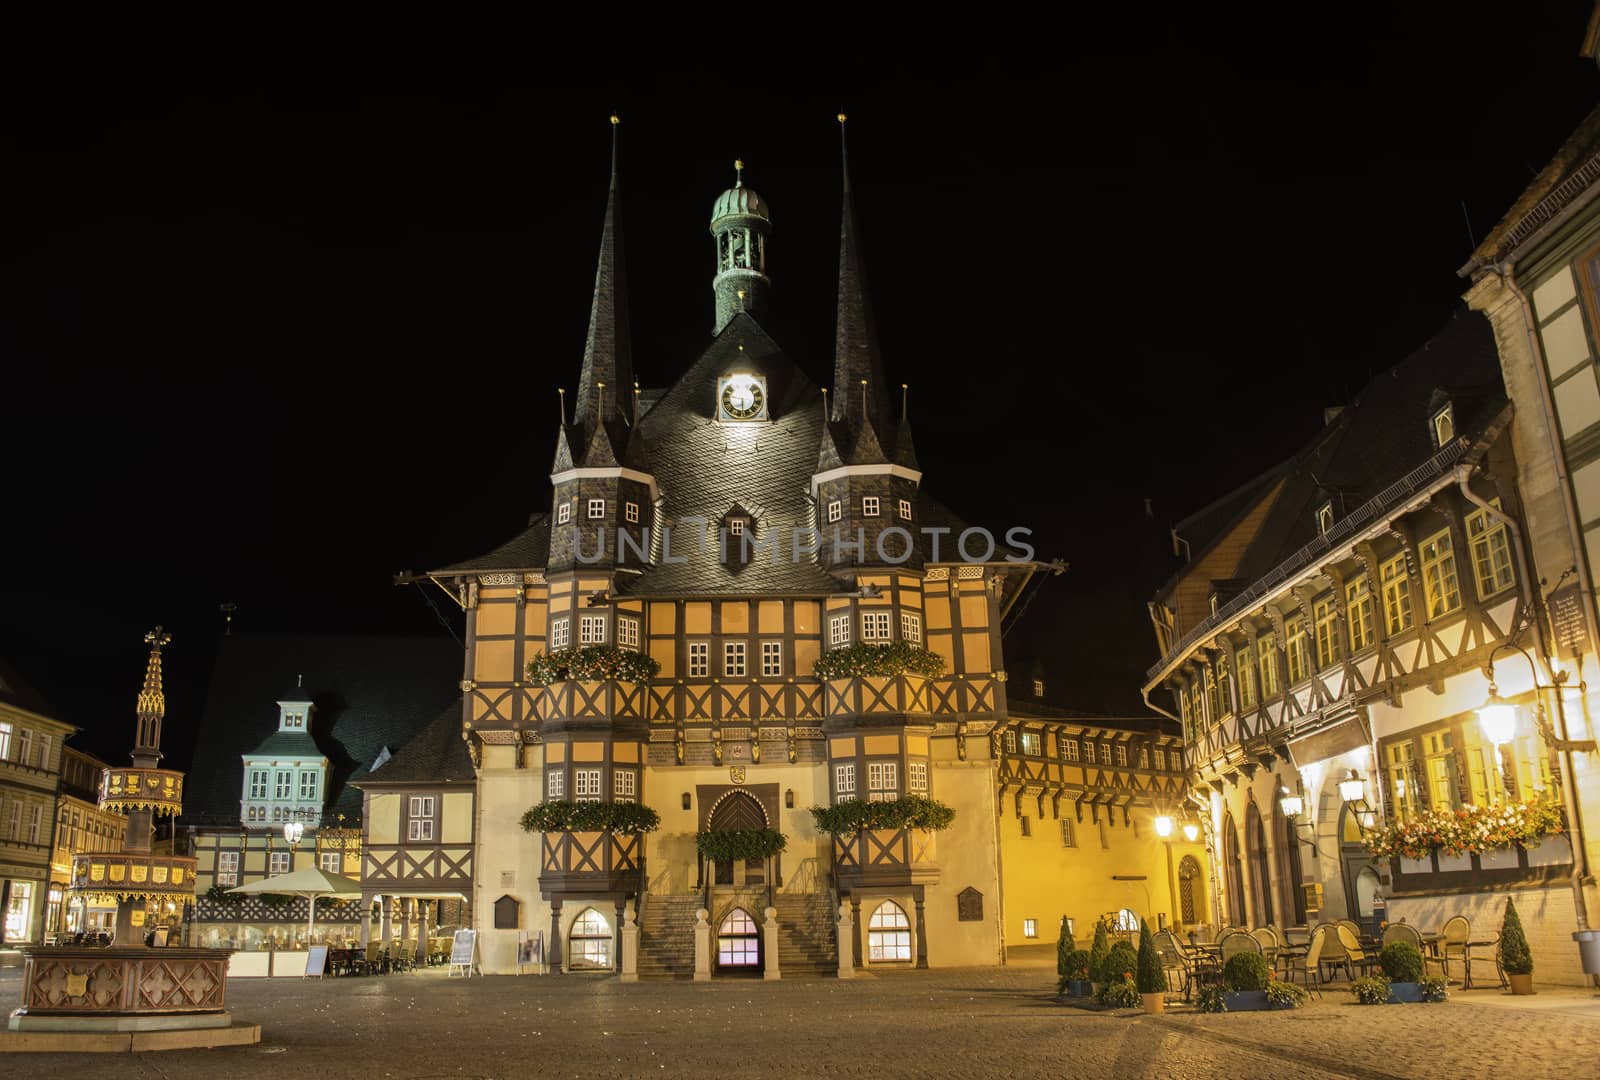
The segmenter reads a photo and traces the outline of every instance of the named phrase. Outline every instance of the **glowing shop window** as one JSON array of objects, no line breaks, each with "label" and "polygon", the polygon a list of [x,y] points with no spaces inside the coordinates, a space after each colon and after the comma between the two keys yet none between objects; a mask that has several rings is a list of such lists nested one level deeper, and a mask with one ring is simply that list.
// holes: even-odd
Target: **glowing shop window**
[{"label": "glowing shop window", "polygon": [[721,967],[754,967],[760,964],[759,945],[759,930],[753,919],[741,908],[735,908],[723,921],[719,928],[717,962]]},{"label": "glowing shop window", "polygon": [[893,901],[885,901],[870,915],[868,941],[870,962],[908,961],[912,960],[910,924],[905,911]]},{"label": "glowing shop window", "polygon": [[1023,924],[1024,938],[1037,938],[1037,924],[1035,919],[1024,919]]},{"label": "glowing shop window", "polygon": [[612,966],[612,953],[613,939],[610,926],[605,917],[593,908],[588,908],[575,920],[569,938],[570,945],[568,960],[570,969],[609,970]]}]

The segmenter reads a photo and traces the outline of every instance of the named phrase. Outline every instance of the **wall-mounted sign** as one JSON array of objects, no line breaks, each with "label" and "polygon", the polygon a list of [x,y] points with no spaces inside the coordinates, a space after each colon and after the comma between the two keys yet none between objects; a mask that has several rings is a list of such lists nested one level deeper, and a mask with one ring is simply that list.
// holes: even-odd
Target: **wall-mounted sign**
[{"label": "wall-mounted sign", "polygon": [[1577,659],[1590,647],[1589,634],[1578,583],[1572,582],[1555,591],[1549,598],[1549,608],[1557,649],[1563,659]]}]

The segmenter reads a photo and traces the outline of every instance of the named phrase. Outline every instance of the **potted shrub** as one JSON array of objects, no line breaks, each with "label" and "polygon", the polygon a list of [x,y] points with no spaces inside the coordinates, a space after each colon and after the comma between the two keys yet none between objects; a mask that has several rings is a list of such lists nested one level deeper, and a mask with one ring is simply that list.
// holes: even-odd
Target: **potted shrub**
[{"label": "potted shrub", "polygon": [[1071,997],[1091,997],[1094,993],[1094,987],[1088,976],[1089,954],[1086,950],[1076,949],[1069,954],[1066,965],[1066,974],[1062,987]]},{"label": "potted shrub", "polygon": [[1141,1004],[1141,997],[1135,980],[1131,978],[1118,978],[1113,980],[1108,980],[1098,993],[1097,998],[1101,1005],[1111,1008],[1138,1008]]},{"label": "potted shrub", "polygon": [[1141,920],[1140,933],[1140,943],[1137,954],[1136,983],[1142,999],[1144,1011],[1152,1014],[1164,1012],[1165,996],[1168,986],[1166,975],[1146,921]]},{"label": "potted shrub", "polygon": [[1518,995],[1529,995],[1533,993],[1532,982],[1533,960],[1521,922],[1512,899],[1507,897],[1499,944],[1499,955],[1502,968],[1506,972],[1512,993]]},{"label": "potted shrub", "polygon": [[1292,982],[1277,979],[1275,974],[1269,981],[1265,989],[1268,1010],[1290,1009],[1302,1007],[1308,1003],[1309,995],[1304,988]]},{"label": "potted shrub", "polygon": [[1068,919],[1064,915],[1061,920],[1057,948],[1058,993],[1063,992],[1071,978],[1068,968],[1070,959],[1076,948]]},{"label": "potted shrub", "polygon": [[1390,1001],[1395,1003],[1408,1002],[1418,1002],[1424,1000],[1420,983],[1424,973],[1423,957],[1419,949],[1409,942],[1395,941],[1383,947],[1379,955],[1379,961],[1390,982]]},{"label": "potted shrub", "polygon": [[1109,951],[1108,935],[1106,926],[1103,920],[1096,924],[1095,932],[1088,956],[1087,978],[1094,984],[1094,990],[1098,991],[1102,985],[1108,981],[1105,974],[1105,964]]},{"label": "potted shrub", "polygon": [[1227,1011],[1249,1011],[1266,1009],[1268,1005],[1265,989],[1270,978],[1270,970],[1264,957],[1257,953],[1247,952],[1234,955],[1225,964],[1223,970],[1223,983],[1227,987],[1226,1002]]},{"label": "potted shrub", "polygon": [[1347,989],[1355,995],[1357,1002],[1362,1005],[1382,1005],[1390,1002],[1390,984],[1387,978],[1379,976],[1369,976],[1355,979]]}]

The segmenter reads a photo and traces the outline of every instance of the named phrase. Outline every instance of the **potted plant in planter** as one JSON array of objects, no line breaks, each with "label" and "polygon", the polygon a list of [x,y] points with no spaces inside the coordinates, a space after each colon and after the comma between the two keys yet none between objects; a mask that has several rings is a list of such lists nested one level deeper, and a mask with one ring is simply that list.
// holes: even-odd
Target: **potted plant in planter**
[{"label": "potted plant in planter", "polygon": [[1379,961],[1390,982],[1390,1001],[1395,1003],[1424,1001],[1420,984],[1424,971],[1423,957],[1419,949],[1409,942],[1395,941],[1383,947],[1379,955]]},{"label": "potted plant in planter", "polygon": [[1086,950],[1076,949],[1069,954],[1066,964],[1066,974],[1061,987],[1072,997],[1090,997],[1095,993],[1093,983],[1088,979],[1089,954]]},{"label": "potted plant in planter", "polygon": [[1096,993],[1108,980],[1105,973],[1105,964],[1109,953],[1108,932],[1103,920],[1096,924],[1095,932],[1088,956],[1087,977],[1093,985],[1093,989]]},{"label": "potted plant in planter", "polygon": [[1164,1012],[1165,996],[1168,986],[1166,975],[1146,921],[1141,920],[1140,933],[1140,943],[1137,954],[1137,985],[1145,1012],[1155,1014]]},{"label": "potted plant in planter", "polygon": [[1499,955],[1502,968],[1506,972],[1512,993],[1516,995],[1529,995],[1533,994],[1532,981],[1533,960],[1521,922],[1512,899],[1507,897],[1499,944]]},{"label": "potted plant in planter", "polygon": [[1127,941],[1118,941],[1108,952],[1102,966],[1103,979],[1098,990],[1098,997],[1101,1003],[1119,1008],[1139,1007],[1142,1003],[1134,976],[1138,965],[1137,950]]},{"label": "potted plant in planter", "polygon": [[1065,990],[1071,977],[1068,971],[1069,960],[1076,947],[1068,920],[1064,915],[1061,920],[1057,948],[1058,994]]},{"label": "potted plant in planter", "polygon": [[1270,970],[1264,957],[1257,953],[1239,953],[1228,959],[1223,970],[1223,981],[1228,990],[1226,997],[1226,1011],[1242,1011],[1263,1010],[1269,1007],[1265,990],[1270,977]]}]

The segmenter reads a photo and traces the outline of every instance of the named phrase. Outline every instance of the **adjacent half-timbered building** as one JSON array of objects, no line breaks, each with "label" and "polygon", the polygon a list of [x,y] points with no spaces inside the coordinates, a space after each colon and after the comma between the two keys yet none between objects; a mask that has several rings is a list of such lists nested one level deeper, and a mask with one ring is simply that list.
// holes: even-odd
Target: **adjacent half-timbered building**
[{"label": "adjacent half-timbered building", "polygon": [[[1460,912],[1489,931],[1510,891],[1524,910],[1570,922],[1572,857],[1564,835],[1523,847],[1374,858],[1367,842],[1384,829],[1434,812],[1562,799],[1550,745],[1536,729],[1533,688],[1517,689],[1518,648],[1538,647],[1524,547],[1524,509],[1493,336],[1482,321],[1463,311],[1413,355],[1378,375],[1293,459],[1177,526],[1191,560],[1156,596],[1151,609],[1162,658],[1148,673],[1148,700],[1182,718],[1189,766],[1198,774],[1221,922],[1252,927],[1371,916],[1378,896],[1387,901],[1387,917],[1433,928]],[[1515,729],[1498,731],[1480,717],[1498,670],[1506,701],[1524,707]]]}]

